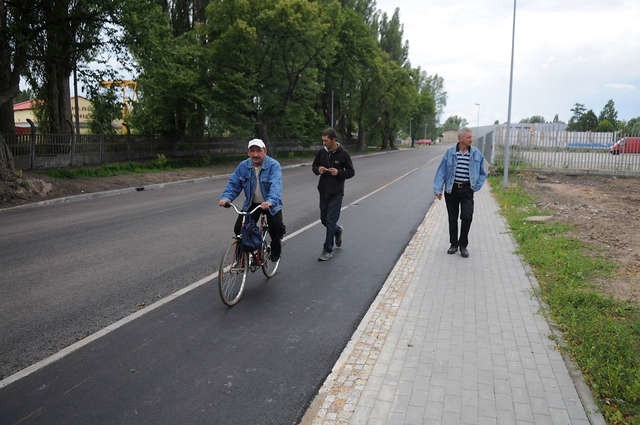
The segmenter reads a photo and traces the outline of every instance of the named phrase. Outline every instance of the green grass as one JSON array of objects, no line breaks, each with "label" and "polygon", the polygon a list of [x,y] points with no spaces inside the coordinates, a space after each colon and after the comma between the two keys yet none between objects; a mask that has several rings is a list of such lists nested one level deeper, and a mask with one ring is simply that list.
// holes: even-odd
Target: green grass
[{"label": "green grass", "polygon": [[[240,161],[247,158],[246,154],[219,155],[215,156],[206,156],[195,158],[168,158],[160,153],[154,160],[147,161],[110,163],[99,166],[66,167],[46,170],[45,174],[51,177],[68,179],[83,178],[96,178],[135,173],[143,173],[167,171],[191,168],[208,167],[208,166],[224,164],[236,164]],[[308,152],[288,152],[280,155],[276,158],[288,160],[310,158],[314,155]]]},{"label": "green grass", "polygon": [[533,200],[518,182],[518,174],[513,174],[510,179],[509,187],[504,189],[502,177],[492,176],[489,180],[504,215],[519,246],[519,252],[531,267],[540,286],[541,297],[548,307],[552,318],[562,331],[565,343],[561,348],[570,354],[587,380],[608,424],[640,424],[640,308],[636,304],[616,300],[599,290],[596,284],[614,273],[616,266],[593,247],[571,237],[569,226],[551,222],[535,223],[524,220],[528,216],[545,215],[545,211],[538,210]]}]

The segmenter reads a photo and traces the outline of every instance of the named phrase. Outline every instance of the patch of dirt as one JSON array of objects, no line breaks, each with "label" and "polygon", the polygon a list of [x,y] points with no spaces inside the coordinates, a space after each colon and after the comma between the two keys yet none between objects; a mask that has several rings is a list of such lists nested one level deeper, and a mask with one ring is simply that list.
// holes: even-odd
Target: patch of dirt
[{"label": "patch of dirt", "polygon": [[640,227],[637,222],[640,209],[640,177],[620,177],[589,175],[558,175],[525,174],[523,178],[523,184],[529,194],[536,200],[539,207],[552,213],[554,220],[572,225],[572,235],[601,251],[617,266],[611,277],[602,283],[602,289],[617,298],[634,301],[640,305]]},{"label": "patch of dirt", "polygon": [[0,181],[0,208],[5,208],[35,202],[69,196],[132,187],[142,187],[146,185],[211,176],[214,175],[231,173],[236,165],[219,165],[203,168],[185,169],[170,171],[129,174],[97,178],[89,178],[69,179],[53,178],[37,172],[25,172],[20,176],[7,183]]},{"label": "patch of dirt", "polygon": [[[46,200],[82,194],[133,187],[141,187],[152,184],[191,179],[232,173],[237,164],[221,164],[208,167],[183,169],[170,171],[139,173],[96,178],[63,179],[50,177],[41,172],[23,172],[9,182],[0,181],[0,209]],[[279,159],[283,166],[302,163],[305,161],[297,159]]]}]

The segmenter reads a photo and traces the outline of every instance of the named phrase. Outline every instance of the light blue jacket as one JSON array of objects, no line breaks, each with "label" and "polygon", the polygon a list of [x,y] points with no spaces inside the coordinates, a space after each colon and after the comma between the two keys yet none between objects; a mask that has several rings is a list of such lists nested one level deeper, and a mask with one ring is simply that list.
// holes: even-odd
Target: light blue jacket
[{"label": "light blue jacket", "polygon": [[[444,155],[436,172],[433,185],[433,189],[434,193],[442,193],[443,185],[446,193],[451,193],[454,181],[457,160],[456,153],[458,150],[458,143],[454,146],[448,148]],[[471,187],[474,192],[480,190],[486,179],[485,160],[480,150],[473,146],[470,146],[470,162],[469,166],[470,182]]]},{"label": "light blue jacket", "polygon": [[[278,161],[266,155],[263,160],[262,166],[259,177],[261,192],[265,201],[271,203],[269,210],[270,214],[274,215],[282,209],[282,174],[281,167]],[[245,199],[243,210],[248,210],[256,185],[255,172],[251,158],[248,158],[239,164],[231,176],[220,198],[234,201],[241,191],[244,191]]]}]

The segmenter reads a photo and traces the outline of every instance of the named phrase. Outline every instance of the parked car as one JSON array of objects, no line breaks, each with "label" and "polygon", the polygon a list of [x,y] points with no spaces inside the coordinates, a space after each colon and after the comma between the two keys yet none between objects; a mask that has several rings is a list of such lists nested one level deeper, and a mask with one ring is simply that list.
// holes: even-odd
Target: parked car
[{"label": "parked car", "polygon": [[419,145],[431,145],[432,143],[431,139],[420,139],[415,142]]},{"label": "parked car", "polygon": [[623,137],[610,147],[610,153],[616,155],[622,153],[640,153],[640,137]]}]

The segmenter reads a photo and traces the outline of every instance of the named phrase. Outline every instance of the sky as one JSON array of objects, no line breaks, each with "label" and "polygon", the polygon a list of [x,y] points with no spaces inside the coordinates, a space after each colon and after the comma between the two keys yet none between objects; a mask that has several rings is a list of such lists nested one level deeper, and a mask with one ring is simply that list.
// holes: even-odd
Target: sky
[{"label": "sky", "polygon": [[[557,114],[560,121],[569,122],[575,104],[580,103],[598,115],[610,98],[614,101],[619,121],[640,117],[640,0],[535,0],[516,3],[511,113],[511,123],[539,114],[550,122]],[[454,114],[465,118],[471,126],[492,124],[497,120],[502,123],[508,120],[509,89],[513,26],[514,2],[509,0],[376,0],[377,8],[391,16],[397,7],[404,32],[404,38],[409,44],[409,60],[413,68],[419,67],[430,75],[437,74],[443,78],[448,101],[439,122]]]}]

